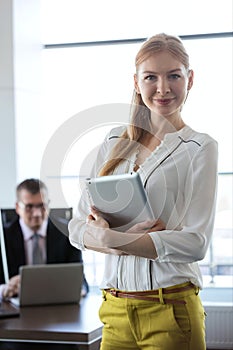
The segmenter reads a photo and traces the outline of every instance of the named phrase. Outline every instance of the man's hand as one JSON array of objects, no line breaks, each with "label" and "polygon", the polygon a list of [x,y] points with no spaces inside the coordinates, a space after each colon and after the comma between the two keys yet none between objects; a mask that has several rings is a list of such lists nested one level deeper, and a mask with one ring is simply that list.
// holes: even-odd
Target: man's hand
[{"label": "man's hand", "polygon": [[18,295],[20,286],[20,275],[15,275],[17,276],[12,277],[6,285],[6,286],[3,291],[3,298],[9,298],[15,295]]}]

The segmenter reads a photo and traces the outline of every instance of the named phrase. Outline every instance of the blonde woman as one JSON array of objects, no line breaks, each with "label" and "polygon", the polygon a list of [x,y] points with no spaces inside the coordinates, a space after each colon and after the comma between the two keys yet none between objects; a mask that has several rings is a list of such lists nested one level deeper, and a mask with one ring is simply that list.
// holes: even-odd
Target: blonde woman
[{"label": "blonde woman", "polygon": [[101,350],[151,349],[162,350],[205,350],[205,314],[198,293],[202,285],[202,278],[197,262],[204,258],[211,238],[214,220],[217,176],[217,143],[209,135],[197,132],[187,125],[182,118],[182,108],[193,85],[194,75],[189,66],[189,57],[180,39],[174,36],[159,33],[145,41],[136,56],[134,82],[135,87],[130,119],[130,125],[113,129],[106,138],[99,152],[98,158],[94,167],[96,176],[136,172],[140,174],[153,209],[156,220],[143,222],[134,226],[126,232],[117,232],[112,230],[96,209],[89,207],[85,192],[80,202],[77,216],[69,223],[70,242],[79,249],[90,249],[107,254],[104,275],[101,287],[104,299],[100,309],[100,318],[104,325]]}]

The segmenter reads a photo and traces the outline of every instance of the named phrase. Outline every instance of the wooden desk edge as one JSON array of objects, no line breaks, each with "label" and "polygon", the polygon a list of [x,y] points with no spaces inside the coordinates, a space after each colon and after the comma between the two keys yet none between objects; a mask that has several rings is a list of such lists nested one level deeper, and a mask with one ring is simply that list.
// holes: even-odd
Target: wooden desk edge
[{"label": "wooden desk edge", "polygon": [[85,344],[90,344],[96,341],[102,337],[102,326],[90,333],[78,333],[60,332],[54,333],[43,331],[35,331],[33,332],[25,330],[24,331],[20,330],[16,330],[0,329],[0,341],[11,341],[16,339],[22,341],[35,341],[52,342],[62,342],[66,343]]}]

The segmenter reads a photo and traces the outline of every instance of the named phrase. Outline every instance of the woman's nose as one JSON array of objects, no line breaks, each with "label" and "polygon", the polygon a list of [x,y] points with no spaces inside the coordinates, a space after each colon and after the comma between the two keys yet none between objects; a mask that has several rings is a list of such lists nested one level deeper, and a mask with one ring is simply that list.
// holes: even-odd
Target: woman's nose
[{"label": "woman's nose", "polygon": [[162,78],[158,80],[157,85],[157,93],[158,93],[162,96],[164,96],[170,92],[171,90],[170,91],[169,81],[168,83],[167,79]]}]

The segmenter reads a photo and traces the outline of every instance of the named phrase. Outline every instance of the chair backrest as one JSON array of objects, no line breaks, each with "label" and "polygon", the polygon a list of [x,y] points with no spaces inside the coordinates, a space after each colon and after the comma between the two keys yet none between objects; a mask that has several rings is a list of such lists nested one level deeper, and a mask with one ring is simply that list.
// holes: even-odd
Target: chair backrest
[{"label": "chair backrest", "polygon": [[2,219],[2,223],[4,228],[6,228],[12,224],[12,222],[14,222],[17,218],[18,215],[17,214],[15,210],[16,209],[1,209]]},{"label": "chair backrest", "polygon": [[[69,207],[70,208],[51,208],[49,214],[49,216],[51,220],[57,222],[55,223],[60,223],[66,226],[73,216],[73,208]],[[10,226],[17,218],[18,216],[14,208],[6,208],[1,210],[2,214],[2,219],[3,227],[6,228]]]}]

